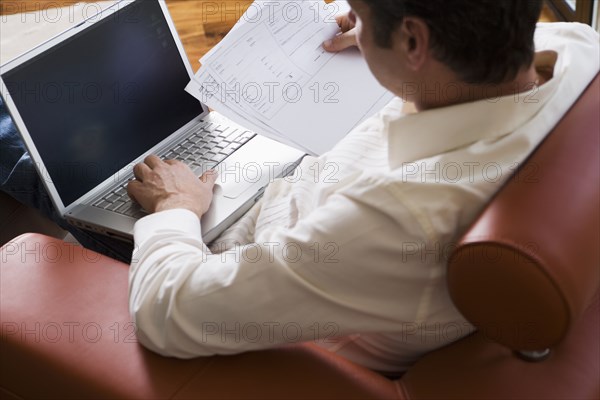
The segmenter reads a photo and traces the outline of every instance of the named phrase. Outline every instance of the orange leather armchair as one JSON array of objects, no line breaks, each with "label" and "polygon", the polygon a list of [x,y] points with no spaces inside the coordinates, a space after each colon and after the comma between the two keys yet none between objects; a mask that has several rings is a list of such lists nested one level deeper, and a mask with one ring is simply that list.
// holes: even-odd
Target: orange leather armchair
[{"label": "orange leather armchair", "polygon": [[128,267],[78,247],[39,235],[24,235],[1,248],[0,349],[0,398],[379,398],[415,399],[464,398],[525,398],[596,399],[600,396],[599,247],[600,84],[598,78],[522,169],[495,198],[458,245],[449,262],[448,282],[453,300],[466,317],[479,328],[475,334],[425,356],[400,379],[392,381],[309,344],[227,357],[202,358],[188,361],[162,358],[137,345],[127,306]]}]

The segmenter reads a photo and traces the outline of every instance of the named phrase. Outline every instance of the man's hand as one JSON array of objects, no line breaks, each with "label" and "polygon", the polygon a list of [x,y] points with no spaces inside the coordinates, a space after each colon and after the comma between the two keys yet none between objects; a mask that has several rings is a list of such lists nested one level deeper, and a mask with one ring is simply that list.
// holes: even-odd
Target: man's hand
[{"label": "man's hand", "polygon": [[350,47],[357,46],[356,27],[355,29],[356,21],[352,12],[346,13],[335,18],[342,31],[342,33],[334,37],[334,38],[323,43],[323,48],[329,52],[338,52]]},{"label": "man's hand", "polygon": [[131,198],[136,201],[147,211],[152,213],[174,209],[186,209],[192,211],[200,218],[208,211],[213,198],[213,190],[217,176],[216,171],[209,171],[199,179],[195,175],[186,165],[178,161],[169,160],[164,162],[156,156],[148,156],[143,163],[134,166],[134,173],[136,180],[130,182],[128,186],[128,192]]}]

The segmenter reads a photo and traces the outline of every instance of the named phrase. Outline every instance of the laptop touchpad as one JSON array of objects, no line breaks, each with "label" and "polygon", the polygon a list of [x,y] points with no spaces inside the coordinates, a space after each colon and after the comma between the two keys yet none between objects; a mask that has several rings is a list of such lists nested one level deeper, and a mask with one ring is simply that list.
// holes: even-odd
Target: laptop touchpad
[{"label": "laptop touchpad", "polygon": [[220,188],[224,197],[232,199],[236,199],[253,187],[256,193],[259,189],[268,184],[268,175],[265,183],[264,181],[263,171],[257,166],[253,167],[247,167],[242,169],[240,166],[235,166],[227,168],[218,168],[219,176],[216,183],[218,188]]}]

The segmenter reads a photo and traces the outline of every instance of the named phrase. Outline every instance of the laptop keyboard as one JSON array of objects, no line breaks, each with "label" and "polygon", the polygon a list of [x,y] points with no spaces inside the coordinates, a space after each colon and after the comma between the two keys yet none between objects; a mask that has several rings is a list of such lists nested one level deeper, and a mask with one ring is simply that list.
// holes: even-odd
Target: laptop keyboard
[{"label": "laptop keyboard", "polygon": [[[198,129],[160,157],[163,159],[180,160],[195,171],[201,170],[206,171],[214,168],[255,136],[253,132],[211,123],[199,127]],[[93,206],[135,218],[141,218],[147,215],[140,205],[132,201],[127,193],[127,184],[124,184],[94,203]]]}]

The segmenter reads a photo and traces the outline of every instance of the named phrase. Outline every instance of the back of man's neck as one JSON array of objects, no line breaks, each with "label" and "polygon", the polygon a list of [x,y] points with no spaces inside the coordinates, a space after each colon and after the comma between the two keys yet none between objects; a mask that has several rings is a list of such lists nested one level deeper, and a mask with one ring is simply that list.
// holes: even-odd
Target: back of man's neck
[{"label": "back of man's neck", "polygon": [[546,78],[539,75],[534,64],[530,68],[523,70],[512,80],[506,83],[491,85],[493,84],[479,85],[468,84],[459,80],[454,76],[450,75],[445,79],[438,80],[434,83],[425,83],[421,89],[421,95],[414,102],[414,106],[418,112],[438,108],[445,107],[489,99],[496,99],[507,96],[530,91],[546,82]]}]

